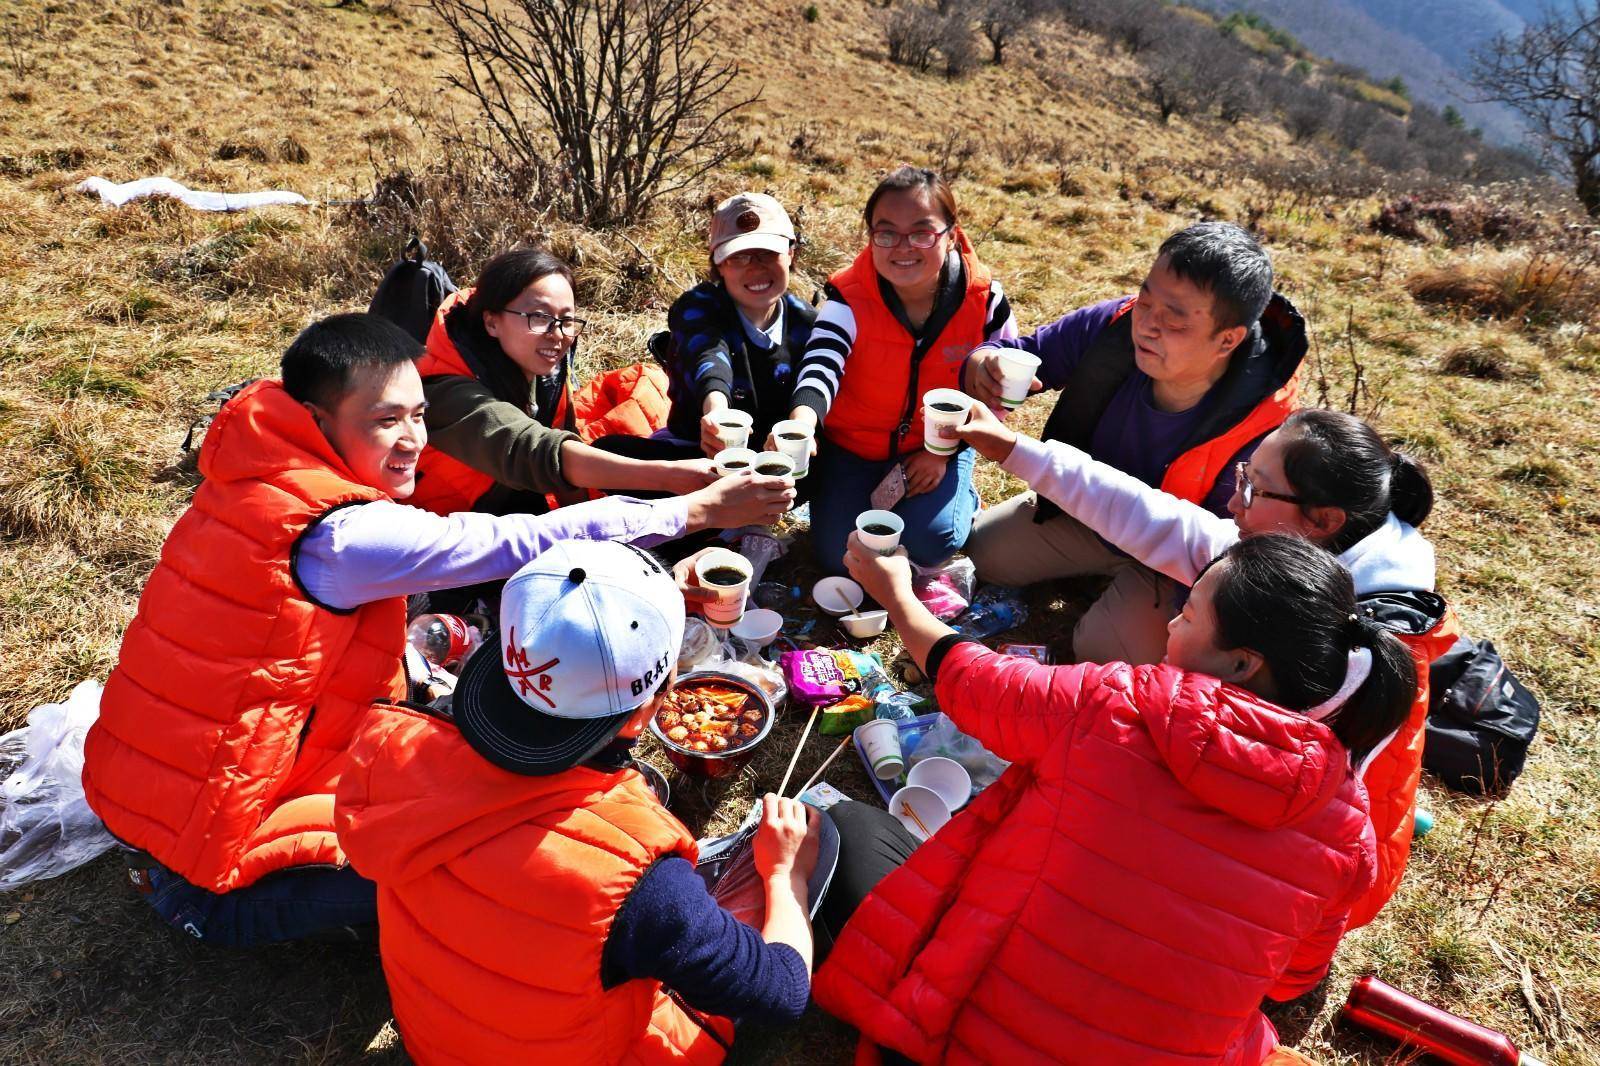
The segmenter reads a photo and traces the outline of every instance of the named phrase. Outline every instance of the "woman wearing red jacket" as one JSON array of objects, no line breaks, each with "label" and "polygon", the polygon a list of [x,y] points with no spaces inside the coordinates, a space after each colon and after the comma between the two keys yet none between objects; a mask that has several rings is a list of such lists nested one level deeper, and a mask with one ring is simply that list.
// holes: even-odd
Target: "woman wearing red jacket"
[{"label": "woman wearing red jacket", "polygon": [[961,727],[1013,766],[873,890],[847,923],[813,987],[819,1004],[862,1030],[864,1040],[924,1063],[1261,1064],[1276,1052],[1277,1035],[1258,1007],[1263,996],[1288,999],[1313,987],[1325,973],[1352,907],[1374,880],[1374,840],[1364,794],[1350,762],[1402,721],[1415,689],[1415,670],[1405,646],[1358,611],[1349,574],[1326,552],[1294,537],[1266,535],[1237,543],[1201,576],[1170,632],[1166,662],[1153,666],[1079,664],[1057,668],[992,652],[941,625],[914,598],[906,559],[872,557],[851,540],[849,571],[889,612],[910,653],[935,678],[939,705]]}]

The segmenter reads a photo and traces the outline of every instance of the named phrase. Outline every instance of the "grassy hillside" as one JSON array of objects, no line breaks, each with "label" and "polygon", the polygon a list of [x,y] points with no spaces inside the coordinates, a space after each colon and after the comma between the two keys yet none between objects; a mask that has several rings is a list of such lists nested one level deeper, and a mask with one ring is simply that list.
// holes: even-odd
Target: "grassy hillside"
[{"label": "grassy hillside", "polygon": [[[860,207],[879,170],[904,159],[944,166],[956,175],[965,227],[1031,329],[1080,304],[1133,289],[1163,235],[1201,216],[1251,223],[1273,251],[1283,289],[1311,319],[1315,344],[1308,394],[1374,417],[1430,465],[1441,502],[1427,528],[1439,551],[1442,588],[1474,634],[1491,637],[1544,700],[1546,720],[1523,780],[1498,804],[1424,790],[1439,827],[1420,844],[1402,892],[1377,923],[1349,938],[1323,991],[1276,1014],[1286,1039],[1323,1063],[1383,1062],[1389,1050],[1331,1023],[1351,979],[1368,971],[1500,1029],[1551,1064],[1591,1063],[1600,1017],[1600,744],[1591,670],[1600,652],[1600,345],[1578,299],[1520,300],[1543,275],[1526,262],[1572,262],[1549,242],[1502,247],[1403,242],[1368,229],[1380,200],[1332,197],[1330,181],[1276,126],[1159,123],[1121,87],[1132,61],[1097,40],[1046,27],[961,82],[911,74],[886,62],[876,9],[854,0],[818,0],[819,23],[806,25],[797,2],[725,4],[718,39],[762,98],[739,119],[744,154],[705,184],[668,198],[648,221],[625,232],[583,233],[529,208],[512,216],[433,217],[467,277],[484,255],[513,238],[545,238],[580,261],[580,289],[594,327],[583,370],[637,360],[673,296],[701,270],[706,201],[744,187],[771,190],[795,210],[806,240],[796,288],[807,294],[861,246]],[[82,178],[168,175],[200,189],[294,188],[320,201],[360,198],[397,170],[422,175],[439,156],[438,123],[462,102],[437,90],[445,45],[421,10],[400,4],[146,0],[122,6],[0,1],[0,267],[0,647],[6,649],[0,727],[108,669],[162,539],[194,485],[179,444],[213,388],[273,371],[284,344],[309,318],[362,305],[399,244],[368,211],[337,205],[209,217],[160,201],[111,210],[71,191]],[[247,955],[202,950],[158,927],[109,858],[58,881],[0,898],[0,1062],[403,1062],[372,953],[303,945]],[[785,1036],[752,1036],[741,1062],[848,1062],[849,1037],[820,1016]],[[772,787],[800,727],[791,721],[775,734],[771,756],[730,792],[686,796],[696,823],[719,824],[759,786]],[[1084,587],[1035,590],[1034,639],[1066,637]],[[1406,283],[1434,270],[1445,304],[1415,302]],[[1512,310],[1508,320],[1455,309],[1465,291]],[[979,482],[991,502],[1017,487],[987,467]],[[1021,415],[1036,430],[1049,408],[1037,399]]]}]

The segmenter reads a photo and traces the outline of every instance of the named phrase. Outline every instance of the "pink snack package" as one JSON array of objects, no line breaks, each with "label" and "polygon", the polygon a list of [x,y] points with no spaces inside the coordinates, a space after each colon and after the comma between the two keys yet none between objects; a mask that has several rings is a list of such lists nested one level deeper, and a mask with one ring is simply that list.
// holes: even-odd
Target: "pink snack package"
[{"label": "pink snack package", "polygon": [[875,655],[846,650],[835,651],[821,648],[787,652],[779,658],[792,697],[806,705],[829,704],[887,681],[882,665]]}]

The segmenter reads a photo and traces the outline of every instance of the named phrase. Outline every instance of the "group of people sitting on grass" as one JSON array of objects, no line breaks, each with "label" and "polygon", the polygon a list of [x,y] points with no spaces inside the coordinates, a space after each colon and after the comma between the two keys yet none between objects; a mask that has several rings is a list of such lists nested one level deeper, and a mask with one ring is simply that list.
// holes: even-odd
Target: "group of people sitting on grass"
[{"label": "group of people sitting on grass", "polygon": [[[1084,307],[1023,337],[1002,287],[961,230],[955,195],[934,171],[900,167],[866,200],[866,245],[812,306],[789,292],[797,235],[777,200],[741,193],[710,219],[710,278],[673,303],[662,350],[667,410],[654,433],[584,433],[573,394],[572,353],[585,328],[569,267],[543,249],[507,251],[440,308],[425,345],[376,315],[340,314],[309,325],[283,353],[280,378],[245,387],[215,417],[200,453],[201,483],[147,583],[86,745],[88,801],[129,851],[129,880],[167,923],[207,943],[243,946],[303,937],[354,938],[375,927],[400,1033],[417,1062],[719,1063],[744,1024],[793,1022],[812,1001],[860,1030],[862,1062],[1294,1063],[1259,1006],[1315,987],[1345,932],[1370,921],[1395,891],[1408,860],[1426,707],[1427,665],[1454,637],[1421,526],[1433,502],[1427,474],[1354,416],[1296,406],[1307,331],[1254,238],[1228,223],[1197,223],[1166,239],[1136,292]],[[773,521],[795,503],[792,477],[717,475],[718,414],[746,411],[757,443],[788,419],[817,430],[807,485],[812,545],[822,567],[851,574],[884,609],[951,720],[1012,766],[924,844],[867,801],[816,811],[768,794],[752,852],[765,903],[759,929],[722,908],[695,871],[696,842],[634,769],[632,744],[673,686],[690,582],[657,559],[687,534]],[[935,565],[964,549],[982,580],[1012,585],[1099,574],[1110,583],[1059,643],[1068,666],[1000,655],[942,625],[914,596],[911,564]],[[412,700],[404,660],[408,595],[486,589],[499,601],[498,636],[467,662],[447,710]],[[1039,358],[1034,391],[1060,391],[1040,440],[1019,434],[998,415],[1006,348]],[[898,480],[905,536],[895,556],[865,550],[851,529],[877,488]],[[959,388],[973,400],[953,456],[924,450],[922,394]],[[1027,484],[1030,491],[983,510],[972,480],[981,456]],[[825,819],[838,859],[819,910],[813,873]]]}]

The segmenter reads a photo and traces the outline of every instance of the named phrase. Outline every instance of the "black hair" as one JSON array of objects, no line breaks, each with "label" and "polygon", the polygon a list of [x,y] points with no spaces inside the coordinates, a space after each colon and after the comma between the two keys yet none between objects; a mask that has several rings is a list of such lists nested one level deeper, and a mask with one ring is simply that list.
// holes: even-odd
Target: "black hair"
[{"label": "black hair", "polygon": [[1392,449],[1370,425],[1353,415],[1322,408],[1296,412],[1283,423],[1283,468],[1292,494],[1300,498],[1302,511],[1315,506],[1335,506],[1345,511],[1346,522],[1323,547],[1336,554],[1346,551],[1381,526],[1390,512],[1412,526],[1421,526],[1431,511],[1435,495],[1425,468],[1412,457]]},{"label": "black hair", "polygon": [[1221,222],[1201,222],[1190,226],[1168,237],[1159,248],[1158,257],[1165,257],[1169,267],[1176,275],[1209,292],[1213,298],[1213,318],[1217,332],[1239,326],[1252,326],[1259,320],[1272,295],[1273,271],[1269,255],[1250,234],[1234,224]]},{"label": "black hair", "polygon": [[280,364],[280,374],[285,391],[297,401],[314,403],[328,409],[335,407],[348,389],[354,372],[359,368],[397,365],[417,359],[424,351],[415,338],[387,319],[369,313],[344,313],[330,316],[314,322],[300,332],[285,351]]},{"label": "black hair", "polygon": [[484,266],[470,295],[457,311],[451,312],[450,328],[464,328],[468,346],[480,356],[483,381],[497,398],[524,408],[528,406],[532,390],[524,372],[505,353],[498,340],[487,332],[483,320],[485,313],[504,311],[527,287],[551,275],[559,275],[575,288],[573,270],[567,263],[544,247],[531,247],[510,250],[496,255]]},{"label": "black hair", "polygon": [[946,180],[935,170],[903,164],[884,176],[869,196],[864,209],[864,218],[869,231],[873,224],[873,214],[880,199],[889,192],[925,190],[945,215],[947,224],[953,226],[958,223],[956,199]]},{"label": "black hair", "polygon": [[1416,694],[1417,676],[1414,661],[1403,643],[1359,608],[1350,574],[1331,554],[1301,538],[1278,534],[1267,534],[1239,540],[1214,562],[1219,567],[1213,603],[1217,622],[1217,647],[1250,649],[1263,657],[1277,689],[1277,702],[1290,710],[1304,711],[1334,696],[1345,679],[1350,651],[1359,646],[1370,648],[1373,660],[1369,677],[1344,704],[1322,719],[1350,752],[1360,756],[1404,723]]}]

